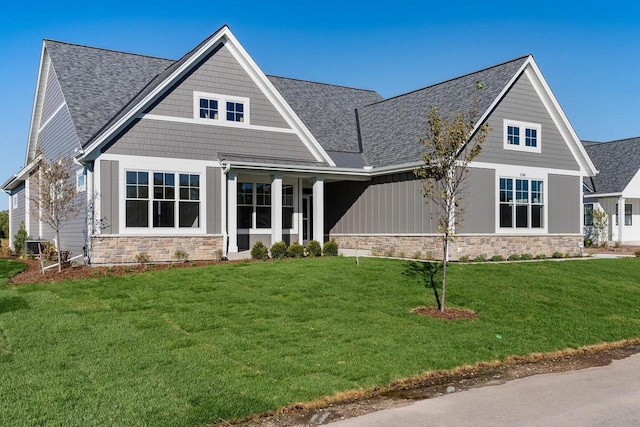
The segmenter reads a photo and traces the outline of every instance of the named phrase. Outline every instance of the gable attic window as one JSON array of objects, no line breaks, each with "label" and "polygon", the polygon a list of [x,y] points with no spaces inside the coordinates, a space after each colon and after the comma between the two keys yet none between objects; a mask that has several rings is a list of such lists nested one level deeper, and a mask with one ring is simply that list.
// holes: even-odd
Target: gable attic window
[{"label": "gable attic window", "polygon": [[227,95],[193,91],[193,109],[194,119],[204,124],[239,126],[249,125],[249,116],[250,98]]},{"label": "gable attic window", "polygon": [[76,192],[84,192],[86,189],[86,177],[84,169],[83,169],[76,171]]},{"label": "gable attic window", "polygon": [[508,120],[504,120],[503,130],[504,132],[504,149],[530,152],[541,153],[541,125],[539,124]]},{"label": "gable attic window", "polygon": [[16,209],[18,208],[19,204],[18,194],[15,194],[11,196],[12,200],[13,208]]}]

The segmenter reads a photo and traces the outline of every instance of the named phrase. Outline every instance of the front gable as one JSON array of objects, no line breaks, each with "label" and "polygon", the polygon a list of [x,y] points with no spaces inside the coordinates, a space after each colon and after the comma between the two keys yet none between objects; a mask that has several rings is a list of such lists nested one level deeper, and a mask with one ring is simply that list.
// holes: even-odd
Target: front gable
[{"label": "front gable", "polygon": [[[129,108],[118,116],[86,147],[83,159],[92,160],[102,151],[117,154],[149,155],[173,157],[186,153],[186,158],[224,160],[225,156],[255,156],[261,159],[288,159],[335,166],[332,160],[274,87],[225,26],[194,50],[170,67],[133,100]],[[242,120],[227,120],[227,101],[244,107]],[[216,101],[215,119],[200,114],[200,100]],[[212,107],[207,114],[215,112]]]}]

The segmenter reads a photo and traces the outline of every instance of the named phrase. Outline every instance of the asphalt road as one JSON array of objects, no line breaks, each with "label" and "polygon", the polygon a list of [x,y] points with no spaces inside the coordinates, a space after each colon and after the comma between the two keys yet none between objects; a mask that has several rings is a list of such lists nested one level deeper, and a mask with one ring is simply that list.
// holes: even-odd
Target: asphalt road
[{"label": "asphalt road", "polygon": [[554,374],[544,374],[511,381],[501,385],[483,387],[449,394],[436,398],[420,401],[408,406],[371,413],[363,416],[330,424],[337,427],[416,426],[424,427],[439,426],[493,426],[555,426],[640,426],[640,353],[622,360],[616,360],[607,366]]}]

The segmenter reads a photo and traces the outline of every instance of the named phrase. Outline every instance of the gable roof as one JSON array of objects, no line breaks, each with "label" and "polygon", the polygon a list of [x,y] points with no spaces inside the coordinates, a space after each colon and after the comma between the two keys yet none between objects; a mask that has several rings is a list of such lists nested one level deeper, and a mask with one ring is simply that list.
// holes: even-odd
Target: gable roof
[{"label": "gable roof", "polygon": [[66,43],[50,40],[44,40],[45,48],[50,57],[81,144],[85,145],[106,122],[115,115],[158,74],[175,62],[170,60],[121,52]]},{"label": "gable roof", "polygon": [[[525,63],[529,56],[525,56],[501,64],[373,104],[359,110],[363,146],[365,154],[372,164],[379,167],[420,161],[424,148],[418,141],[418,136],[426,133],[426,119],[431,107],[437,107],[442,117],[450,118],[462,111],[471,111],[476,98],[478,96],[478,116],[482,115],[491,105]],[[480,91],[475,91],[476,83],[484,83],[484,88]]]},{"label": "gable roof", "polygon": [[600,143],[585,141],[583,143],[588,154],[599,171],[598,175],[584,180],[591,194],[613,194],[622,193],[635,175],[640,167],[640,137],[631,138]]}]

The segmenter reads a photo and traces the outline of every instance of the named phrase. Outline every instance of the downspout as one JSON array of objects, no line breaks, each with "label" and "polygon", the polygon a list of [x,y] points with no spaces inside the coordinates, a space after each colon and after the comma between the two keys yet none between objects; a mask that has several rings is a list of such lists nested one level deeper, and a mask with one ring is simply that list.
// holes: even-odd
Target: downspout
[{"label": "downspout", "polygon": [[227,259],[228,255],[228,230],[227,217],[228,219],[227,210],[227,175],[230,170],[230,164],[224,161],[221,161],[223,177],[224,178],[221,183],[221,194],[222,208],[221,212],[222,218],[223,251],[223,259]]}]

